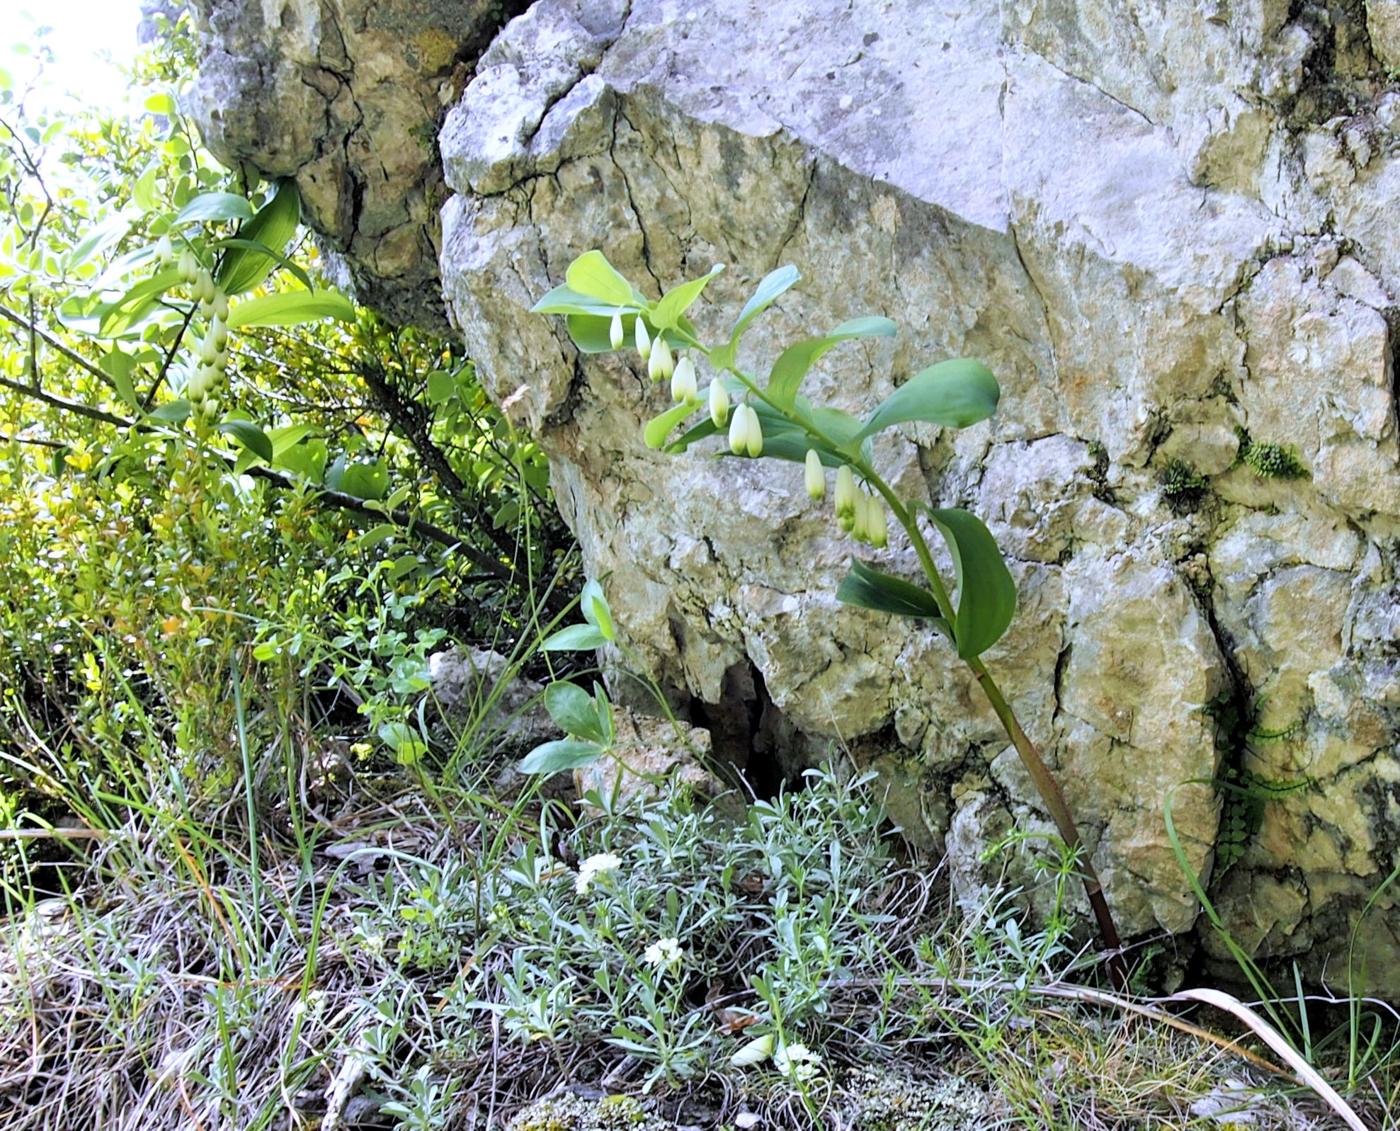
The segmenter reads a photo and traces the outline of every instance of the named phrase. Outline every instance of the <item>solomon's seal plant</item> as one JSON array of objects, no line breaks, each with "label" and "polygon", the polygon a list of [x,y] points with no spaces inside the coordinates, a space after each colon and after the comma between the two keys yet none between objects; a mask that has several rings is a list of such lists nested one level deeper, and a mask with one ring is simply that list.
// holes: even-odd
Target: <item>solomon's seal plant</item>
[{"label": "solomon's seal plant", "polygon": [[[1078,850],[1082,842],[1062,791],[980,657],[1003,636],[1015,612],[1016,588],[993,537],[981,521],[968,511],[901,499],[873,466],[872,437],[902,423],[919,422],[962,429],[992,416],[1001,391],[989,368],[974,359],[947,360],[917,372],[863,418],[810,401],[800,390],[808,371],[825,354],[846,340],[893,336],[896,326],[888,318],[869,316],[846,321],[827,334],[794,342],[776,358],[764,382],[738,365],[738,344],[752,322],[800,279],[791,264],[768,274],[742,309],[726,340],[705,345],[686,313],[723,266],[673,288],[655,302],[645,297],[596,249],[572,261],[563,284],[548,293],[533,308],[536,313],[564,315],[571,338],[583,353],[605,353],[634,343],[653,381],[669,380],[675,405],[647,422],[642,436],[647,446],[676,454],[727,429],[728,451],[739,458],[769,457],[803,464],[806,489],[814,501],[826,498],[828,470],[834,469],[833,511],[836,523],[856,541],[878,549],[888,545],[890,517],[906,536],[923,570],[921,585],[892,575],[857,557],[836,592],[840,600],[878,612],[924,620],[947,638],[978,683],[1016,749],[1069,850]],[[1083,858],[1079,864],[1116,982],[1124,979],[1117,932],[1093,866]],[[943,538],[953,562],[957,594],[956,604],[935,562],[920,519]],[[696,359],[703,360],[714,374],[702,392]],[[678,429],[704,410],[698,422],[676,436]]]}]

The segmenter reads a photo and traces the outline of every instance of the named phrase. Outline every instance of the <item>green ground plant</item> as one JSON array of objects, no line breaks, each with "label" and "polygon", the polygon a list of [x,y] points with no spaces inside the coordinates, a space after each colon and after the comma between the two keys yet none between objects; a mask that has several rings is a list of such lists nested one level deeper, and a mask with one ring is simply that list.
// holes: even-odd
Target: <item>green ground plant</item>
[{"label": "green ground plant", "polygon": [[[738,365],[739,344],[750,324],[800,279],[794,266],[779,267],[761,281],[725,340],[714,346],[704,344],[687,313],[722,267],[674,288],[655,301],[647,299],[595,249],[576,258],[567,269],[565,282],[535,303],[535,312],[565,316],[572,341],[586,354],[636,347],[654,381],[669,381],[675,407],[655,417],[644,427],[647,446],[678,454],[727,428],[729,453],[742,458],[767,457],[804,463],[807,492],[816,500],[827,494],[827,470],[835,468],[835,520],[854,540],[879,550],[888,544],[888,515],[892,515],[919,559],[923,584],[914,584],[856,558],[836,594],[841,600],[881,613],[923,621],[948,639],[995,712],[1065,843],[1078,853],[1082,841],[1064,793],[981,658],[1004,634],[1014,615],[1017,590],[994,539],[981,520],[966,510],[901,499],[875,467],[872,438],[902,423],[921,422],[957,429],[985,420],[996,411],[1001,389],[988,368],[973,359],[940,362],[912,376],[862,419],[835,408],[815,405],[799,391],[812,366],[841,342],[894,335],[895,323],[876,315],[853,319],[822,336],[798,341],[778,355],[764,384]],[[1096,920],[1110,974],[1119,987],[1128,984],[1120,937],[1093,865],[1079,853],[1084,890]],[[956,605],[930,550],[920,519],[940,534],[953,563],[957,588]],[[694,353],[714,371],[702,396]],[[676,429],[708,407],[706,418],[675,439]]]}]

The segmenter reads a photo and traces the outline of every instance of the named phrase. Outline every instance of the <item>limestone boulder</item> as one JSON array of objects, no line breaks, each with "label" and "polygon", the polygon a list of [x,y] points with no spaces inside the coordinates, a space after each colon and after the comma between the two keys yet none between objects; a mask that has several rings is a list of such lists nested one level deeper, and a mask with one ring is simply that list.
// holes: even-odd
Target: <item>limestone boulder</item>
[{"label": "limestone boulder", "polygon": [[320,234],[324,249],[359,297],[399,322],[444,328],[442,293],[437,281],[438,213],[445,196],[435,142],[438,120],[469,78],[476,57],[502,23],[524,5],[492,0],[191,0],[203,49],[189,107],[213,152],[236,169],[247,165],[264,177],[295,177],[307,222]]},{"label": "limestone boulder", "polygon": [[[952,855],[954,879],[970,898],[984,881],[980,850],[1011,826],[1040,827],[1045,816],[976,685],[934,632],[838,604],[833,594],[853,551],[789,465],[649,451],[641,424],[670,404],[632,354],[580,355],[557,320],[528,313],[577,255],[596,246],[650,295],[726,262],[694,316],[704,337],[719,338],[762,275],[790,261],[804,276],[748,334],[741,361],[760,376],[788,342],[864,313],[893,317],[900,335],[838,348],[808,378],[813,399],[863,412],[925,364],[957,355],[984,359],[1004,387],[996,418],[956,434],[918,425],[881,438],[875,460],[905,497],[975,509],[1001,542],[1021,592],[1016,622],[987,658],[1031,734],[1059,770],[1125,932],[1190,931],[1197,909],[1181,863],[1205,882],[1231,930],[1262,957],[1335,975],[1354,930],[1375,986],[1400,993],[1400,948],[1386,898],[1362,912],[1396,863],[1400,781],[1400,456],[1396,377],[1400,96],[1392,87],[1391,4],[1244,0],[1182,5],[1136,0],[886,0],[856,5],[829,0],[540,0],[493,35],[436,133],[445,187],[439,265],[447,310],[489,391],[548,452],[558,500],[637,660],[712,735],[781,734],[784,747],[838,745],[882,771],[906,834]],[[294,58],[281,46],[262,105],[234,82],[207,80],[209,112],[260,124],[214,134],[228,152],[327,183],[309,218],[334,233],[337,195],[366,174],[363,150],[304,153]],[[267,55],[276,24],[239,5],[242,40],[215,26],[212,74]],[[877,564],[916,577],[914,553],[896,536]],[[1239,833],[1240,782],[1257,805]]]}]

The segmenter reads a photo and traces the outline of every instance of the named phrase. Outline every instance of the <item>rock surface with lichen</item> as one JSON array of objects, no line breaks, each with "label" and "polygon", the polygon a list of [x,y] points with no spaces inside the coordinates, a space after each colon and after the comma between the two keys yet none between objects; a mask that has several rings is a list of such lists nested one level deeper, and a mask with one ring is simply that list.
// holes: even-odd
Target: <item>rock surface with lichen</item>
[{"label": "rock surface with lichen", "polygon": [[[452,49],[471,72],[436,134],[448,197],[442,214],[440,290],[489,391],[534,430],[551,459],[557,497],[635,652],[693,718],[712,725],[718,755],[745,733],[781,734],[784,745],[838,743],[889,773],[909,835],[957,851],[964,885],[978,883],[977,847],[1000,825],[1043,821],[1030,786],[975,686],[933,633],[837,604],[832,594],[852,549],[803,491],[800,467],[647,451],[640,424],[669,403],[628,354],[580,356],[557,321],[528,313],[575,255],[596,246],[651,295],[725,261],[694,320],[718,337],[764,272],[791,261],[805,276],[747,337],[743,361],[760,372],[787,342],[863,313],[887,314],[902,326],[897,339],[841,347],[808,379],[814,396],[863,411],[929,361],[972,354],[992,366],[1005,392],[996,418],[955,435],[920,426],[876,445],[878,466],[903,493],[983,514],[1008,555],[1022,595],[1015,625],[987,658],[1063,780],[1125,931],[1192,930],[1197,910],[1163,823],[1169,800],[1180,847],[1238,938],[1269,958],[1335,973],[1354,927],[1374,986],[1400,993],[1400,945],[1391,891],[1360,919],[1400,848],[1400,475],[1395,354],[1400,278],[1400,98],[1389,76],[1400,64],[1398,5],[1357,0],[1224,0],[1206,5],[1117,0],[881,0],[877,3],[539,0],[468,60],[466,20]],[[294,110],[310,71],[274,42],[267,4],[242,16],[251,47],[219,28],[246,6],[203,0],[215,31],[207,76],[252,57],[272,96],[251,104],[237,82],[203,79],[205,117],[219,150],[311,184],[309,218],[345,246],[353,271],[374,274],[374,259],[345,235],[343,197],[379,158],[351,145],[320,151]],[[1213,868],[1226,770],[1262,800],[1229,868]],[[394,102],[396,142],[437,121],[430,97],[421,116]],[[316,105],[378,105],[355,64],[352,83]],[[426,288],[433,264],[405,252],[396,271]],[[914,576],[913,554],[894,539],[881,567]],[[306,3],[325,26],[349,1]],[[375,274],[394,304],[417,292]],[[1205,481],[1188,506],[1172,488]]]},{"label": "rock surface with lichen", "polygon": [[202,45],[200,70],[188,105],[213,153],[236,169],[248,165],[265,177],[292,176],[297,181],[307,222],[318,232],[332,264],[362,300],[404,323],[445,329],[445,315],[436,266],[441,234],[437,215],[446,195],[435,140],[439,118],[470,77],[472,62],[503,21],[525,5],[502,0],[192,0],[191,8]]}]

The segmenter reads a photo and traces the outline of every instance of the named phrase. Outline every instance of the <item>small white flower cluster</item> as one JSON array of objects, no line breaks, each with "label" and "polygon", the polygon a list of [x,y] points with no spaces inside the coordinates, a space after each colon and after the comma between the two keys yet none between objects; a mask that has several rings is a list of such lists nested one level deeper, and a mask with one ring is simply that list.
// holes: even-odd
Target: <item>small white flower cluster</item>
[{"label": "small white flower cluster", "polygon": [[809,1081],[821,1073],[821,1060],[819,1055],[813,1052],[804,1045],[795,1043],[783,1046],[773,1054],[773,1064],[779,1073],[794,1081]]},{"label": "small white flower cluster", "polygon": [[[888,545],[888,523],[886,511],[879,497],[856,486],[853,469],[847,464],[842,464],[837,470],[835,488],[835,513],[839,527],[858,540],[878,549]],[[806,489],[810,497],[818,500],[824,498],[826,491],[825,470],[819,454],[816,450],[809,450],[806,455],[805,478]]]},{"label": "small white flower cluster", "polygon": [[575,882],[575,891],[581,895],[586,894],[596,879],[619,868],[622,862],[619,856],[612,853],[598,853],[581,860]]},{"label": "small white flower cluster", "polygon": [[643,957],[646,962],[660,971],[669,971],[679,967],[684,959],[684,950],[680,946],[677,938],[672,937],[661,939],[649,945],[644,952]]},{"label": "small white flower cluster", "polygon": [[218,411],[218,398],[226,383],[229,303],[227,294],[215,282],[209,270],[200,264],[192,249],[185,247],[176,257],[168,237],[163,236],[157,244],[157,257],[164,264],[177,262],[181,280],[191,288],[192,295],[199,304],[200,312],[208,321],[207,330],[197,350],[198,363],[187,383],[186,394],[194,411],[206,420],[212,420]]},{"label": "small white flower cluster", "polygon": [[[702,397],[699,390],[697,368],[689,357],[675,358],[664,334],[652,339],[643,319],[639,315],[635,320],[634,342],[640,357],[647,363],[649,376],[655,382],[669,379],[672,398],[677,404],[699,404],[707,400],[710,417],[716,428],[728,427],[729,446],[733,454],[757,458],[763,453],[763,435],[760,419],[752,406],[742,403],[733,407],[731,417],[731,398],[721,378],[712,379]],[[625,340],[625,330],[620,313],[614,313],[610,325],[609,340],[614,349],[620,348]]]}]

